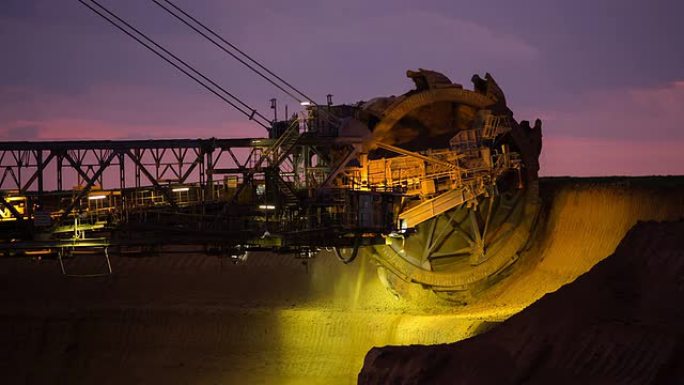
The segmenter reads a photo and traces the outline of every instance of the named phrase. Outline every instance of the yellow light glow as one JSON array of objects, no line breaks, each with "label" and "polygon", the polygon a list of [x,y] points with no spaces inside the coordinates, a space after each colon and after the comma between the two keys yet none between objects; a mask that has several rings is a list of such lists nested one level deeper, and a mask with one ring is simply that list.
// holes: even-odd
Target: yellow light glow
[{"label": "yellow light glow", "polygon": [[259,209],[264,210],[275,210],[276,206],[274,205],[267,204],[265,205],[258,205]]},{"label": "yellow light glow", "polygon": [[88,197],[89,200],[101,200],[106,198],[106,195],[93,195]]},{"label": "yellow light glow", "polygon": [[185,192],[189,191],[189,187],[179,187],[178,188],[174,188],[173,187],[172,192]]}]

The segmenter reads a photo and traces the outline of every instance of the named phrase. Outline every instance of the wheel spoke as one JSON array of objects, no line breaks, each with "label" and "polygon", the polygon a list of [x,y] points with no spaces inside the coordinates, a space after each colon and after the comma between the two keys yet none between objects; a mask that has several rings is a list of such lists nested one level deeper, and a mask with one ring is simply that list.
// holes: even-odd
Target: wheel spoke
[{"label": "wheel spoke", "polygon": [[477,215],[474,210],[470,210],[469,213],[471,225],[472,234],[474,239],[473,239],[478,246],[482,246],[482,236],[480,230],[480,224]]},{"label": "wheel spoke", "polygon": [[427,259],[428,256],[432,249],[432,244],[433,238],[437,224],[439,220],[438,216],[437,218],[433,218],[433,219],[429,225],[428,237],[427,238],[422,259],[423,260]]},{"label": "wheel spoke", "polygon": [[451,223],[455,222],[453,215],[448,215],[448,220],[441,229],[437,236],[433,242],[427,250],[424,258],[427,258],[434,250],[439,248],[443,242],[446,236],[451,235],[454,231],[454,225]]},{"label": "wheel spoke", "polygon": [[494,202],[494,196],[493,192],[490,196],[489,202],[489,206],[487,210],[487,216],[486,216],[484,229],[482,234],[483,242],[486,242],[487,233],[490,225],[493,210]]}]

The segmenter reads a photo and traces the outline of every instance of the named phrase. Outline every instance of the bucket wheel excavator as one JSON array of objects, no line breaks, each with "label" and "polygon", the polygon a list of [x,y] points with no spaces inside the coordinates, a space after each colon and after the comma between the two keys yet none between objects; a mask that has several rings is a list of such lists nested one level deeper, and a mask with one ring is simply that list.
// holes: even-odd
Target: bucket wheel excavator
[{"label": "bucket wheel excavator", "polygon": [[[0,142],[0,168],[4,169],[0,184],[0,250],[9,253],[45,251],[59,254],[77,248],[152,248],[162,245],[197,245],[244,260],[248,251],[291,253],[308,259],[321,249],[333,248],[342,262],[351,262],[362,250],[378,263],[380,278],[395,295],[409,296],[416,286],[457,299],[477,291],[501,276],[516,260],[529,241],[540,208],[537,176],[541,146],[541,122],[515,121],[503,93],[491,75],[472,76],[473,90],[454,83],[442,73],[427,70],[407,71],[416,88],[400,96],[382,97],[352,105],[333,105],[330,94],[326,105],[321,105],[168,0],[155,4],[307,109],[278,121],[276,98],[270,101],[275,116],[271,120],[98,2],[79,0],[82,4],[268,132],[268,138],[126,141]],[[76,177],[77,185],[71,190],[64,187],[63,170]],[[55,191],[47,191],[45,180],[56,166]],[[112,183],[112,167],[118,179],[118,187],[103,186]]]}]

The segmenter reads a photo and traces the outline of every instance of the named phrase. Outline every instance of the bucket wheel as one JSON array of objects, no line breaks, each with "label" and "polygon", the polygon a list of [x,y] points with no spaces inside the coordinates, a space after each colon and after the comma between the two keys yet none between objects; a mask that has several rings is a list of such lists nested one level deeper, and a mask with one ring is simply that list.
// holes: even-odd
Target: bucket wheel
[{"label": "bucket wheel", "polygon": [[[390,140],[408,148],[428,145],[445,147],[444,137],[469,128],[480,110],[492,111],[498,115],[505,115],[512,125],[509,132],[482,146],[490,146],[491,152],[503,142],[519,155],[522,164],[520,168],[497,176],[493,183],[472,199],[419,223],[409,232],[401,236],[389,236],[385,245],[374,246],[371,251],[372,258],[378,265],[380,279],[394,296],[412,297],[409,291],[428,289],[448,298],[463,301],[502,277],[504,272],[516,261],[527,244],[535,225],[539,207],[537,174],[541,132],[516,123],[507,107],[503,95],[491,76],[487,76],[485,83],[475,83],[475,91],[466,90],[457,85],[429,88],[416,82],[418,89],[385,104],[385,108],[372,132],[377,141]],[[415,141],[402,143],[398,140],[413,128]],[[454,128],[449,134],[440,129],[447,122],[452,122]]]}]

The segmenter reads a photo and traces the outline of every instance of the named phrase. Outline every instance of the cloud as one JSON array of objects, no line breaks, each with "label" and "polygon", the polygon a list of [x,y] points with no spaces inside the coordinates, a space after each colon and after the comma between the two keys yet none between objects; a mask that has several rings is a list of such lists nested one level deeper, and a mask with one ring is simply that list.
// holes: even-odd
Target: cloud
[{"label": "cloud", "polygon": [[334,90],[337,100],[354,101],[386,94],[405,92],[411,83],[403,77],[406,69],[428,68],[459,76],[455,81],[467,81],[473,73],[488,71],[497,73],[516,68],[526,71],[540,53],[536,48],[514,35],[500,33],[489,26],[428,11],[392,9],[386,12],[366,15],[354,13],[352,18],[328,13],[311,18],[306,11],[299,15],[287,15],[271,12],[245,26],[239,45],[248,48],[256,57],[269,58],[268,62],[286,74],[293,74],[293,82],[318,93]]},{"label": "cloud", "polygon": [[674,81],[658,87],[626,88],[588,92],[563,105],[544,108],[524,107],[516,109],[516,118],[521,119],[532,119],[540,116],[544,122],[544,148],[542,156],[542,175],[573,175],[580,176],[684,174],[684,91],[684,81]]},{"label": "cloud", "polygon": [[[222,137],[244,137],[250,135],[243,135],[256,130],[247,123],[231,125],[195,125],[190,130],[187,126],[169,125],[150,123],[116,123],[109,121],[72,118],[56,118],[52,119],[10,122],[0,127],[0,140],[98,140],[153,139],[199,138]],[[263,131],[261,135],[251,135],[255,137],[264,137]]]},{"label": "cloud", "polygon": [[158,138],[237,137],[249,136],[254,137],[265,136],[266,132],[260,127],[247,121],[215,99],[202,94],[201,90],[188,94],[177,94],[171,89],[157,87],[114,84],[99,84],[79,93],[65,95],[31,87],[10,87],[0,88],[0,138],[4,140],[36,140]]},{"label": "cloud", "polygon": [[684,81],[675,81],[658,87],[617,89],[591,92],[581,95],[567,105],[538,110],[523,107],[521,116],[540,116],[545,121],[546,133],[572,137],[656,141],[684,140]]},{"label": "cloud", "polygon": [[6,140],[16,141],[37,140],[40,136],[40,128],[35,125],[23,125],[7,128],[4,132],[2,138]]},{"label": "cloud", "polygon": [[[421,3],[420,8],[355,1],[340,3],[295,4],[269,1],[232,3],[209,1],[210,6],[195,6],[188,0],[180,4],[204,20],[297,87],[323,100],[326,93],[335,93],[335,102],[351,102],[376,96],[405,92],[412,85],[404,76],[405,69],[423,67],[442,71],[465,83],[473,72],[491,71],[506,91],[519,118],[544,118],[545,138],[542,171],[547,174],[586,175],[684,173],[682,157],[678,155],[684,141],[684,80],[655,87],[607,89],[585,92],[566,104],[550,105],[552,99],[567,94],[568,89],[549,89],[548,81],[537,80],[538,70],[547,55],[560,59],[576,53],[547,51],[537,38],[521,39],[520,29],[502,28],[500,23],[467,19],[460,13],[437,13]],[[183,77],[75,3],[69,7],[41,0],[31,21],[17,15],[19,1],[12,1],[13,12],[5,12],[0,39],[12,53],[0,84],[0,140],[167,138],[182,137],[264,137],[264,131]],[[137,1],[116,2],[124,16],[130,16],[171,46],[230,90],[257,107],[265,107],[269,98],[279,94],[214,48],[195,45],[192,34],[152,7],[148,11]],[[577,70],[590,85],[597,75],[578,65]],[[519,102],[536,103],[544,108],[517,108]],[[569,76],[562,66],[542,69]],[[280,100],[281,111],[287,102]]]},{"label": "cloud", "polygon": [[684,175],[684,170],[684,140],[668,141],[650,141],[646,142],[636,140],[588,138],[545,136],[541,160],[541,174],[547,176],[601,176],[624,175],[634,176],[643,175]]},{"label": "cloud", "polygon": [[[24,9],[31,18],[15,17],[7,19],[1,27],[7,30],[0,38],[14,54],[7,62],[7,71],[0,75],[0,137],[7,139],[16,135],[20,127],[36,126],[34,137],[72,139],[107,136],[108,131],[112,138],[168,136],[195,137],[205,135],[225,137],[266,135],[264,130],[248,122],[239,114],[90,13],[76,2],[67,7],[44,0],[37,0],[39,5]],[[335,102],[348,102],[407,91],[413,84],[403,76],[406,69],[424,67],[456,73],[467,80],[473,72],[497,71],[488,64],[497,63],[500,67],[520,65],[533,61],[537,54],[536,49],[513,35],[500,33],[488,26],[430,11],[356,2],[353,12],[336,12],[351,6],[347,4],[302,4],[298,7],[272,2],[229,4],[214,0],[203,6],[191,7],[189,0],[182,5],[198,17],[226,30],[226,36],[288,80],[320,101],[330,92],[335,94]],[[267,105],[270,97],[279,97],[280,112],[288,105],[292,111],[298,104],[287,100],[278,91],[220,52],[162,13],[155,6],[134,1],[106,2],[167,45],[265,115],[270,116]]]}]

